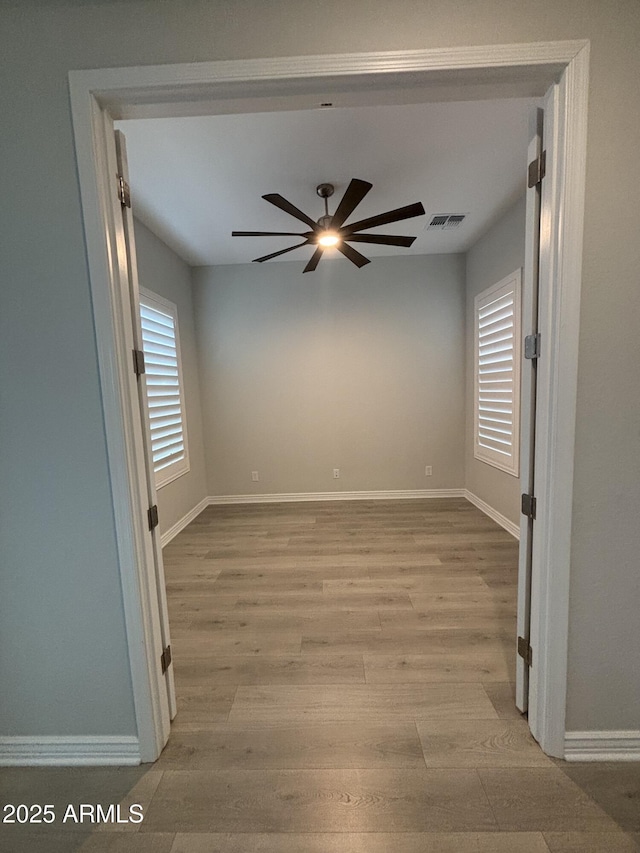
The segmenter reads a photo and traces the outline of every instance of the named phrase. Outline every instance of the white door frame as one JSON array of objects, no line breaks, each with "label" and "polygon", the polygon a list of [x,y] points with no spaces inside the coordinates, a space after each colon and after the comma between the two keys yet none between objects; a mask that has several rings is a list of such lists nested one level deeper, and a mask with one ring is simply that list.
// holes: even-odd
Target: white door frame
[{"label": "white door frame", "polygon": [[135,497],[142,470],[132,438],[135,413],[128,391],[131,359],[122,331],[127,309],[120,296],[122,271],[117,264],[116,242],[122,238],[111,201],[117,182],[108,164],[113,160],[107,125],[120,118],[228,112],[231,101],[280,103],[328,92],[399,91],[431,86],[432,100],[448,100],[453,89],[467,93],[466,100],[518,93],[541,94],[556,80],[560,94],[553,140],[547,145],[547,158],[555,163],[542,221],[541,272],[546,277],[545,304],[540,306],[549,334],[539,366],[539,384],[545,388],[538,405],[536,470],[544,473],[543,487],[538,494],[532,594],[533,700],[530,710],[531,729],[546,753],[557,756],[564,755],[569,580],[584,195],[589,42],[572,41],[325,56],[311,56],[75,71],[69,73],[74,133],[79,173],[120,570],[141,761],[154,761],[160,753],[155,662],[149,658],[158,626],[148,581],[151,570],[143,558],[144,514]]}]

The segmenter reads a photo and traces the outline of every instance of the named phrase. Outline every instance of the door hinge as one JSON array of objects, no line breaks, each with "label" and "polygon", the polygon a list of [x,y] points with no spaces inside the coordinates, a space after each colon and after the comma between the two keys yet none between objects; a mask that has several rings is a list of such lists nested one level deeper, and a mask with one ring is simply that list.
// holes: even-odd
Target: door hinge
[{"label": "door hinge", "polygon": [[531,162],[528,167],[528,187],[532,188],[541,183],[546,173],[546,151],[542,151],[540,155]]},{"label": "door hinge", "polygon": [[154,505],[148,509],[148,518],[149,530],[151,531],[158,526],[159,522],[159,518],[158,509],[157,505]]},{"label": "door hinge", "polygon": [[521,510],[522,514],[531,519],[535,519],[536,515],[536,499],[533,495],[525,494],[521,494]]},{"label": "door hinge", "polygon": [[534,334],[526,335],[524,341],[524,357],[527,359],[537,359],[540,355],[540,348],[541,336],[539,332]]},{"label": "door hinge", "polygon": [[164,676],[172,660],[171,647],[169,644],[163,651],[161,655],[161,665],[162,673]]},{"label": "door hinge", "polygon": [[131,196],[129,184],[122,175],[118,175],[118,197],[122,206],[129,208],[131,208]]},{"label": "door hinge", "polygon": [[523,658],[527,666],[532,667],[532,649],[530,644],[525,638],[518,636],[517,641],[517,651],[519,656]]},{"label": "door hinge", "polygon": [[145,373],[145,360],[143,351],[135,349],[131,352],[133,352],[134,371],[137,377]]}]

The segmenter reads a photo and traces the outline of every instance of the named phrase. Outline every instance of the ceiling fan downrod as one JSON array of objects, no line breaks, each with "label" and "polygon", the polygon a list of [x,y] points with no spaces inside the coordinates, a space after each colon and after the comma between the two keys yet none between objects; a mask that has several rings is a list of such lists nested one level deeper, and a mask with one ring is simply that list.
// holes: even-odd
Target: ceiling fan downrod
[{"label": "ceiling fan downrod", "polygon": [[318,219],[317,221],[321,228],[327,230],[331,227],[332,217],[329,213],[328,206],[328,198],[334,194],[335,188],[333,184],[329,183],[321,183],[316,188],[316,193],[324,200],[325,210],[325,214]]}]

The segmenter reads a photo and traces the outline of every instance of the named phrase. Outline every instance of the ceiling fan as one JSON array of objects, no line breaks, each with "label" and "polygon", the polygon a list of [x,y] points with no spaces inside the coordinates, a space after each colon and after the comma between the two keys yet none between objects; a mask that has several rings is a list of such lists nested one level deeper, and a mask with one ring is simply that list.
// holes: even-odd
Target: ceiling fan
[{"label": "ceiling fan", "polygon": [[417,237],[407,236],[359,233],[375,227],[423,215],[426,211],[421,203],[412,204],[349,224],[343,224],[374,185],[364,180],[352,178],[334,214],[330,215],[328,211],[328,199],[334,192],[334,186],[329,183],[320,184],[316,189],[317,194],[325,201],[325,214],[315,221],[278,193],[265,194],[262,198],[309,226],[311,230],[300,232],[233,231],[231,236],[296,236],[304,238],[303,242],[282,250],[254,259],[254,262],[261,263],[306,245],[316,246],[315,251],[302,272],[306,273],[316,269],[325,248],[334,247],[359,268],[371,261],[348,244],[355,242],[407,247],[412,245]]}]

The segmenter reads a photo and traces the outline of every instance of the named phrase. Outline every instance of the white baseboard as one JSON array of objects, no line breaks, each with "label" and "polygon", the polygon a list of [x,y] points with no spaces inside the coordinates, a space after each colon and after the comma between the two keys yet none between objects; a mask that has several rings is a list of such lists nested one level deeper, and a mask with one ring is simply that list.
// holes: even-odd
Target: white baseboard
[{"label": "white baseboard", "polygon": [[384,500],[464,497],[464,489],[434,489],[432,490],[399,490],[377,491],[346,491],[302,493],[251,494],[239,495],[210,496],[207,502],[211,505],[294,502],[331,501]]},{"label": "white baseboard", "polygon": [[621,731],[577,731],[565,733],[565,760],[577,762],[582,761],[640,761],[640,730],[626,730]]},{"label": "white baseboard", "polygon": [[464,491],[464,497],[518,540],[520,537],[520,531],[519,526],[514,523],[497,511],[484,501],[466,489]]},{"label": "white baseboard", "polygon": [[174,538],[209,505],[211,498],[205,497],[191,510],[182,518],[173,525],[168,530],[161,534],[161,547],[164,547]]},{"label": "white baseboard", "polygon": [[209,505],[255,504],[266,503],[377,500],[429,499],[434,498],[464,498],[473,504],[511,534],[514,538],[519,539],[519,527],[474,494],[463,488],[448,489],[413,490],[345,491],[301,493],[243,494],[230,495],[208,496],[202,500],[182,518],[161,535],[161,546],[165,546],[174,538]]},{"label": "white baseboard", "polygon": [[0,766],[94,766],[117,765],[140,765],[140,754],[139,741],[136,736],[6,736],[0,738]]}]

